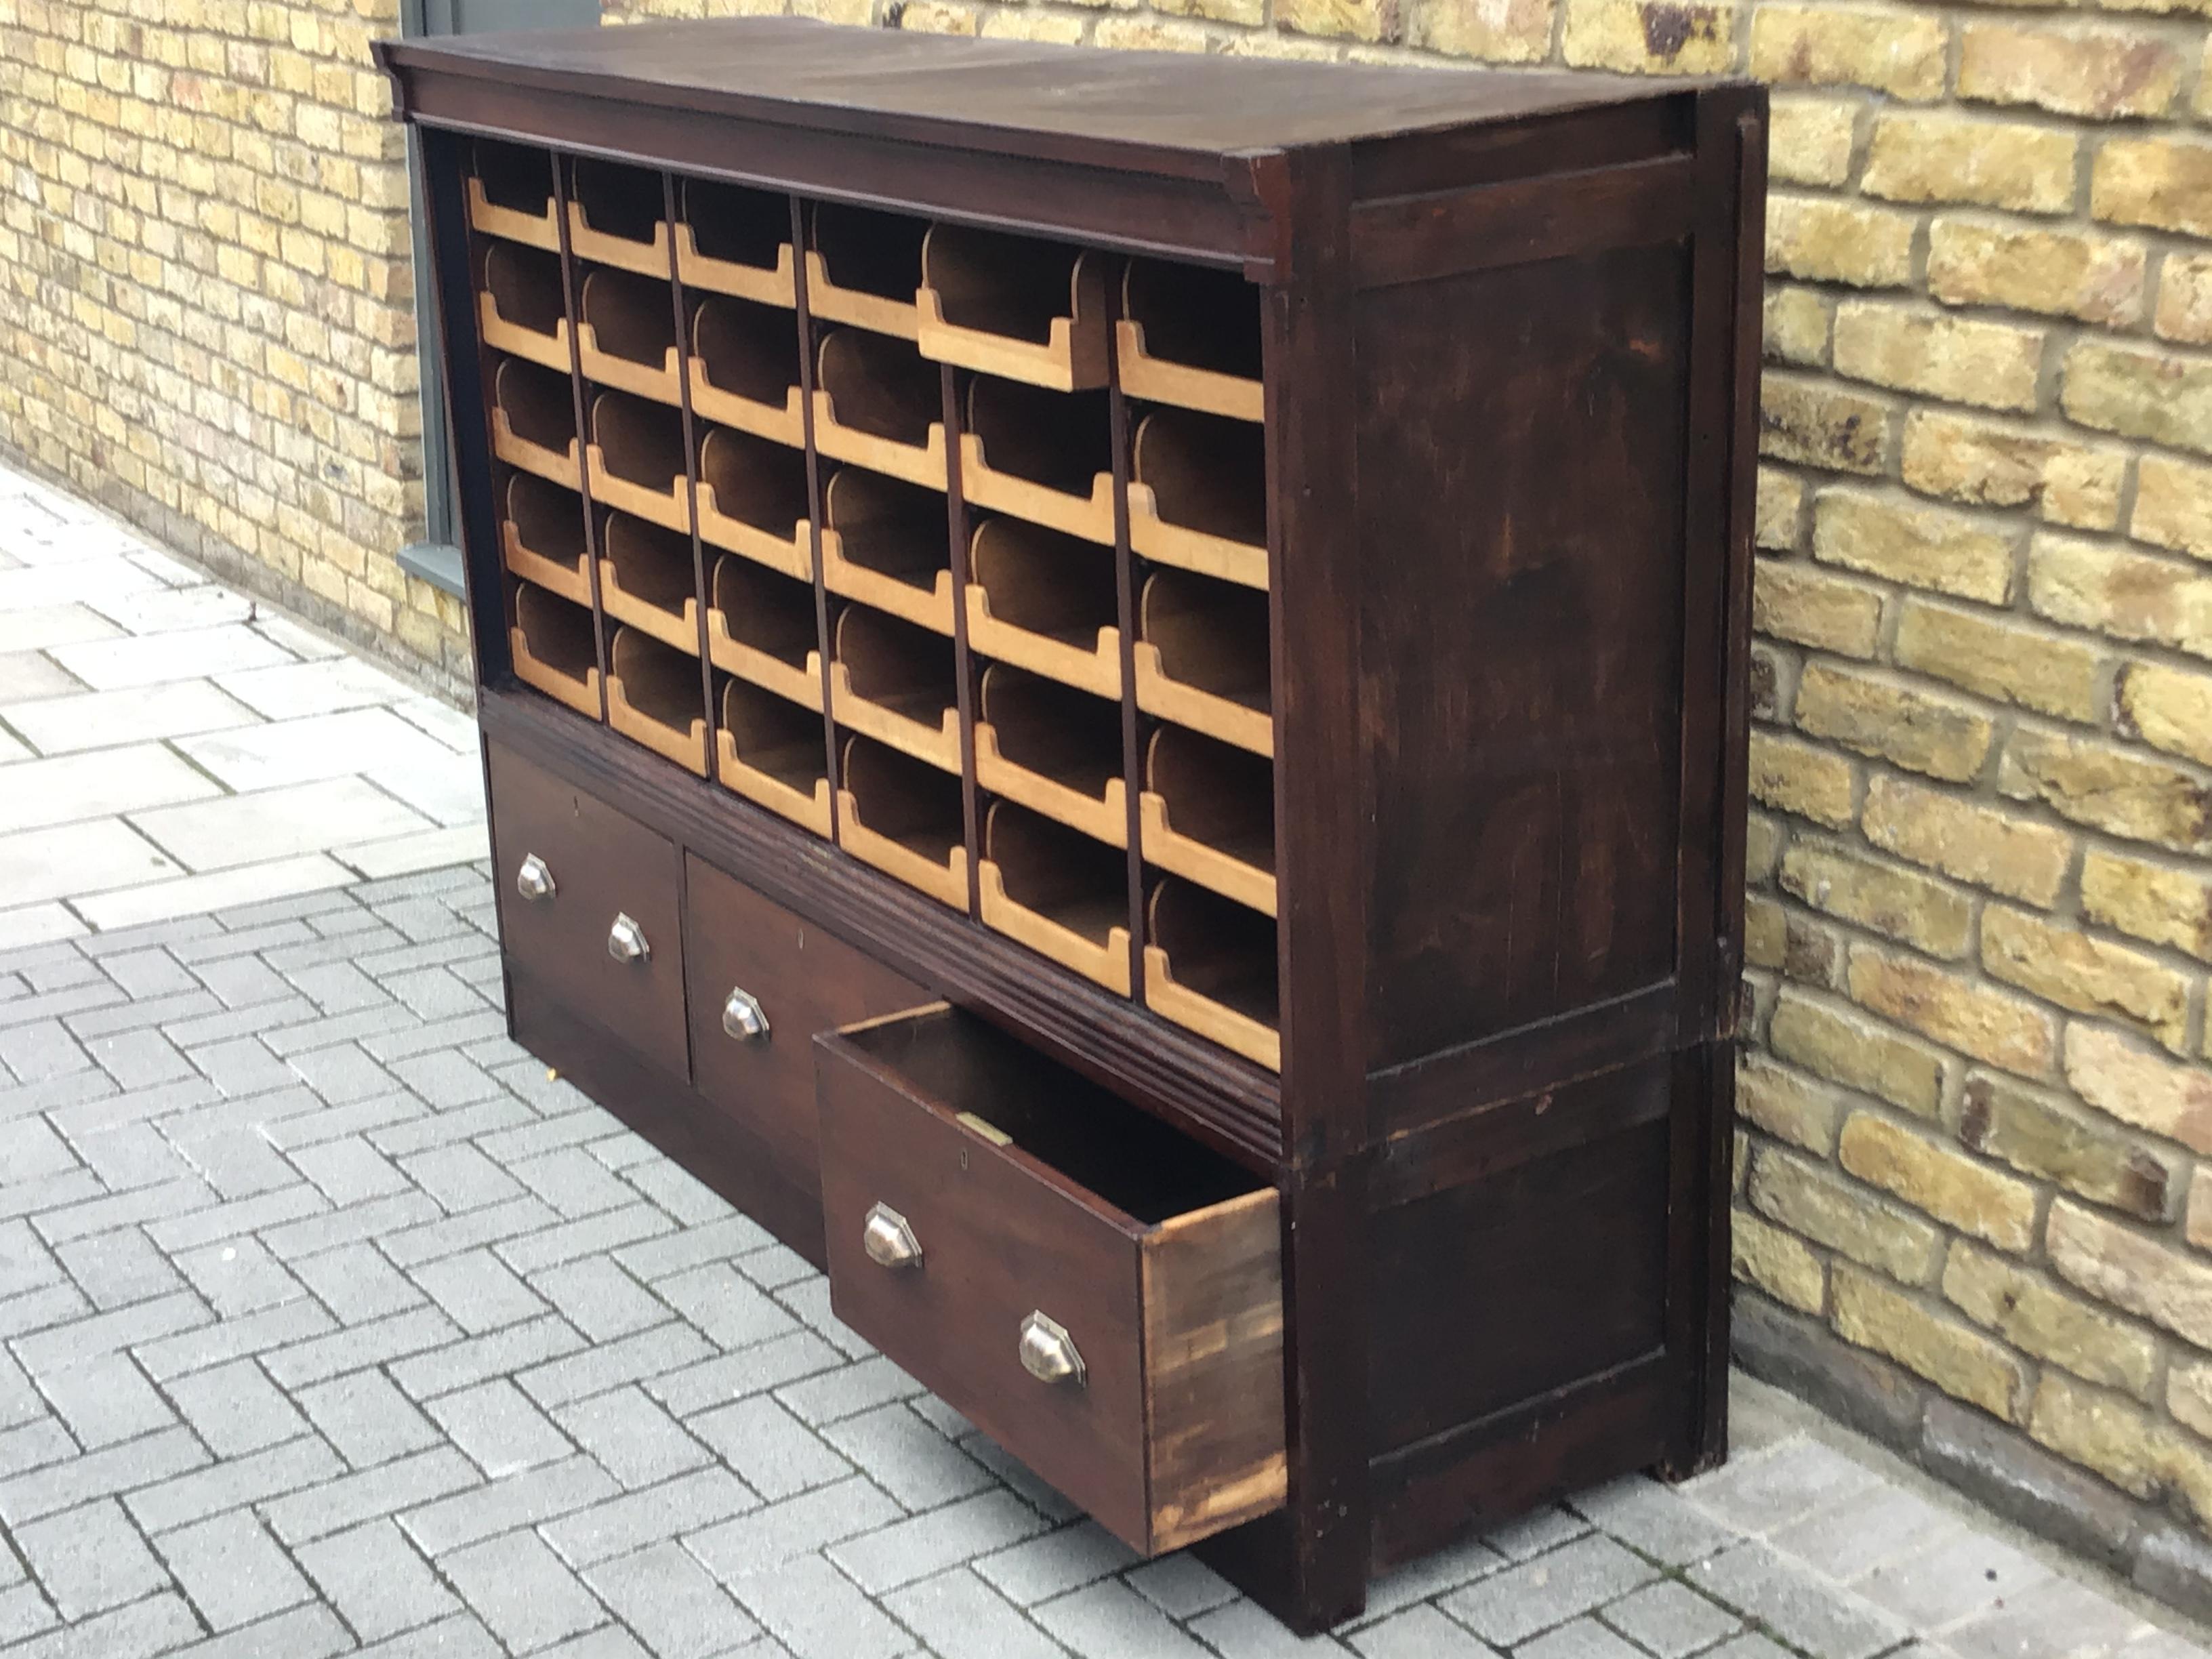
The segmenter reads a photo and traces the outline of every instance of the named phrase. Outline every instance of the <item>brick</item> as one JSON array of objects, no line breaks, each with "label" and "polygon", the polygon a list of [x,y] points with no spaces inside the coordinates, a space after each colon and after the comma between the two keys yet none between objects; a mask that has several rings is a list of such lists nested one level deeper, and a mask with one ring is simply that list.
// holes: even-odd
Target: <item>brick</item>
[{"label": "brick", "polygon": [[455,1493],[479,1483],[477,1472],[456,1450],[441,1447],[351,1475],[332,1480],[264,1504],[262,1514],[279,1540],[292,1547]]},{"label": "brick", "polygon": [[2015,731],[2005,750],[1998,780],[1999,793],[2016,800],[2041,800],[2063,817],[2118,836],[2199,855],[2212,850],[2212,792],[2189,772],[2091,740],[2023,727]]},{"label": "brick", "polygon": [[[1932,1471],[2005,1517],[2097,1559],[2117,1564],[2136,1530],[2136,1507],[2111,1488],[1981,1414],[1944,1401],[1936,1401],[1928,1407],[1920,1453]],[[2016,1607],[2033,1604],[2033,1592],[2014,1602]],[[2031,1618],[2023,1632],[2042,1628]]]},{"label": "brick", "polygon": [[2151,957],[2008,907],[1993,906],[1984,915],[1981,957],[1990,975],[2079,1012],[2118,1016],[2138,1024],[2178,1051],[2185,1041],[2189,980]]},{"label": "brick", "polygon": [[2074,202],[2079,141],[2073,132],[1946,111],[1893,109],[1879,112],[1873,123],[1862,188],[1870,197],[1914,203],[1961,202],[2027,212],[2053,214],[2067,212]]},{"label": "brick", "polygon": [[2035,1441],[2093,1469],[2116,1486],[2142,1498],[2174,1490],[2201,1518],[2212,1506],[2212,1470],[2203,1455],[2166,1425],[2156,1421],[2121,1396],[2072,1382],[2061,1372],[2046,1371],[2036,1392],[2029,1428]]},{"label": "brick", "polygon": [[2156,35],[2134,30],[2094,27],[2044,27],[1976,21],[1961,28],[1958,95],[1971,100],[2038,106],[2063,114],[2096,119],[2162,115],[2172,107],[2179,92],[2184,64],[2172,44]]},{"label": "brick", "polygon": [[1934,1269],[1939,1236],[1933,1227],[1838,1176],[1829,1170],[1788,1155],[1763,1151],[1753,1160],[1748,1192],[1753,1205],[1761,1215],[1807,1238],[1907,1284],[1922,1282]]},{"label": "brick", "polygon": [[2091,173],[2091,211],[2097,218],[2116,223],[2144,226],[2201,238],[2212,236],[2212,143],[2186,137],[2108,137],[2098,149]]},{"label": "brick", "polygon": [[1762,380],[1760,453],[1775,459],[1857,474],[1879,474],[1893,411],[1887,402],[1817,381],[1798,380],[1770,373]]},{"label": "brick", "polygon": [[1838,1114],[1834,1091],[1747,1051],[1738,1057],[1736,1106],[1741,1118],[1781,1139],[1821,1157],[1832,1150]]},{"label": "brick", "polygon": [[1940,1221],[2014,1253],[2027,1249],[2033,1232],[2036,1196],[2033,1188],[1998,1173],[1923,1135],[1871,1113],[1860,1112],[1849,1118],[1838,1139],[1838,1161],[1848,1173],[1887,1191]]},{"label": "brick", "polygon": [[1769,284],[1765,294],[1763,324],[1764,349],[1768,360],[1816,368],[1827,360],[1832,302],[1820,290],[1792,284]]},{"label": "brick", "polygon": [[312,1593],[307,1582],[249,1512],[237,1511],[166,1534],[160,1541],[161,1553],[180,1587],[217,1632],[248,1625],[308,1599]]},{"label": "brick", "polygon": [[[741,1604],[798,1659],[893,1659],[909,1647],[906,1634],[821,1558],[803,1555],[738,1582],[732,1587]],[[1161,1648],[1161,1659],[1167,1659],[1176,1650]],[[1187,1644],[1194,1656],[1200,1652],[1194,1643]]]},{"label": "brick", "polygon": [[2164,1220],[2170,1212],[2177,1176],[2168,1159],[2147,1146],[2112,1133],[2048,1097],[2003,1079],[1977,1073],[1966,1085],[1959,1128],[1960,1142],[2027,1174],[2048,1179],[2094,1201],[2149,1221]]},{"label": "brick", "polygon": [[1753,605],[1753,627],[1764,635],[1860,659],[1871,658],[1875,649],[1881,614],[1881,592],[1802,562],[1762,559],[1758,563]]},{"label": "brick", "polygon": [[104,1499],[18,1527],[13,1536],[29,1567],[64,1620],[75,1622],[167,1586],[167,1576],[112,1498]]},{"label": "brick", "polygon": [[1756,727],[1750,735],[1749,789],[1752,798],[1776,811],[1791,812],[1835,829],[1848,825],[1853,817],[1855,783],[1851,766],[1841,757],[1807,743]]},{"label": "brick", "polygon": [[[1772,98],[1770,112],[1769,149],[1771,171],[1776,180],[1836,188],[1849,178],[1855,148],[1857,111],[1853,100],[1784,94]],[[1753,64],[1758,57],[1758,21],[1754,20]]]},{"label": "brick", "polygon": [[1946,304],[1997,306],[2069,317],[2111,326],[2130,326],[2142,315],[2146,281],[2146,253],[2142,243],[2083,233],[1996,225],[1942,215],[1930,226],[1927,267],[1929,292]]},{"label": "brick", "polygon": [[133,1520],[146,1531],[156,1533],[248,1504],[259,1504],[329,1480],[340,1473],[342,1466],[329,1447],[310,1436],[185,1473],[130,1494],[125,1500]]},{"label": "brick", "polygon": [[825,1553],[872,1596],[943,1571],[969,1559],[1004,1547],[1043,1530],[1044,1520],[1009,1492],[992,1488],[921,1515],[831,1547]]},{"label": "brick", "polygon": [[1905,305],[1852,299],[1838,306],[1832,358],[1837,373],[1850,379],[1989,409],[2028,412],[2037,407],[2045,337],[2040,330],[1918,310]]},{"label": "brick", "polygon": [[2162,264],[2154,325],[2155,332],[2164,337],[2188,343],[2212,343],[2212,255],[2177,252],[2169,253]]},{"label": "brick", "polygon": [[457,1611],[460,1604],[441,1584],[392,1522],[378,1519],[303,1547],[296,1553],[299,1562],[321,1593],[366,1643],[378,1643],[400,1632],[433,1623]]},{"label": "brick", "polygon": [[1796,705],[1796,724],[1806,733],[1945,781],[1963,781],[1979,772],[1995,735],[1994,721],[1978,709],[1945,696],[1825,662],[1810,664],[1801,678]]},{"label": "brick", "polygon": [[2205,961],[2212,961],[2212,878],[2190,869],[2173,867],[2099,847],[2086,854],[2081,877],[2082,914],[2087,920],[2154,943],[2172,946]]},{"label": "brick", "polygon": [[773,1399],[756,1395],[700,1413],[688,1425],[749,1486],[773,1503],[805,1490],[845,1478],[853,1472],[846,1459]]},{"label": "brick", "polygon": [[648,1644],[653,1652],[670,1659],[706,1659],[757,1634],[757,1626],[679,1545],[670,1541],[603,1564],[583,1575],[586,1583],[606,1606]]},{"label": "brick", "polygon": [[[1768,198],[1765,265],[1770,272],[1809,281],[1841,283],[1862,288],[1904,287],[1912,281],[1912,245],[1917,222],[1911,214],[1826,198],[1777,194]],[[1778,8],[1765,7],[1758,14],[1763,18]]]},{"label": "brick", "polygon": [[1969,1327],[1935,1313],[1921,1303],[1846,1265],[1838,1264],[1832,1273],[1833,1328],[1844,1340],[1886,1355],[1949,1394],[2007,1421],[2019,1421],[2027,1382],[2027,1370],[2002,1346]]},{"label": "brick", "polygon": [[363,1468],[441,1443],[438,1432],[380,1370],[369,1368],[300,1390],[295,1398],[324,1437],[355,1468]]},{"label": "brick", "polygon": [[2121,1389],[2140,1400],[2148,1397],[2157,1362],[2156,1344],[2139,1328],[2055,1287],[2038,1273],[1963,1243],[1952,1250],[1942,1279],[1943,1296],[1969,1318],[2027,1352],[2061,1365],[2091,1382]]},{"label": "brick", "polygon": [[1730,1234],[1732,1273],[1735,1278],[1753,1283],[1787,1305],[1814,1315],[1820,1312],[1825,1304],[1826,1274],[1820,1257],[1791,1234],[1741,1211],[1734,1216]]},{"label": "brick", "polygon": [[2146,453],[2139,465],[2136,501],[2130,522],[2130,534],[2137,539],[2212,562],[2212,467],[2187,462],[2173,457]]},{"label": "brick", "polygon": [[2053,1268],[2068,1282],[2102,1301],[2148,1319],[2201,1347],[2212,1346],[2212,1267],[2063,1198],[2054,1201],[2047,1222],[2047,1249]]},{"label": "brick", "polygon": [[241,1359],[173,1380],[168,1385],[167,1395],[204,1443],[221,1457],[238,1456],[284,1442],[307,1431],[307,1424],[287,1397],[272,1386],[258,1366],[249,1359]]},{"label": "brick", "polygon": [[2022,431],[1978,416],[1940,408],[1914,410],[1905,423],[1900,465],[1903,481],[1917,491],[1973,505],[2004,507],[2026,506],[2048,521],[2087,529],[2110,529],[2117,524],[2127,457],[2122,451]]},{"label": "brick", "polygon": [[1755,77],[1778,84],[1804,83],[1863,86],[1905,100],[1927,101],[1942,98],[1949,31],[1939,19],[1821,6],[1784,4],[1759,7],[1753,20],[1750,70]]},{"label": "brick", "polygon": [[2212,580],[2189,565],[2045,534],[2034,538],[2029,562],[2029,601],[2036,612],[2059,622],[2094,629],[2121,639],[2157,643],[2212,659]]},{"label": "brick", "polygon": [[[1541,60],[1550,51],[1555,7],[1553,0],[1512,0],[1498,7],[1477,3],[1472,0],[1423,0],[1411,8],[1407,27],[1407,45],[1487,63],[1522,63]],[[1250,14],[1224,21],[1258,23],[1261,9],[1251,0],[1199,0],[1217,8],[1225,6]],[[1161,9],[1181,9],[1179,3]]]},{"label": "brick", "polygon": [[2005,604],[2012,592],[2014,554],[2012,538],[1982,519],[1946,509],[1909,504],[1850,489],[1831,488],[1815,497],[1814,558],[1882,578],[1991,604]]},{"label": "brick", "polygon": [[600,1605],[534,1534],[522,1532],[486,1540],[455,1553],[441,1565],[467,1606],[503,1641],[517,1650],[526,1650],[590,1630],[605,1620]]},{"label": "brick", "polygon": [[564,1408],[555,1415],[561,1427],[628,1490],[652,1486],[712,1461],[707,1450],[638,1389],[629,1386]]},{"label": "brick", "polygon": [[2042,1077],[2050,1072],[2057,1048],[2056,1023],[2049,1014],[2018,997],[1963,979],[1923,962],[1866,946],[1851,947],[1846,982],[1853,1001],[1939,1042],[2024,1077]]},{"label": "brick", "polygon": [[1778,1056],[1832,1081],[1880,1097],[1923,1117],[1934,1117],[1942,1099],[1944,1072],[1942,1052],[1869,1018],[1856,1010],[1785,988],[1772,1016],[1768,1030],[1768,1044]]},{"label": "brick", "polygon": [[2064,1058],[2065,1080],[2085,1102],[2121,1121],[2177,1141],[2199,1152],[2212,1152],[2212,1079],[2202,1069],[2165,1060],[2117,1031],[2076,1021],[2067,1029]]},{"label": "brick", "polygon": [[1755,516],[1755,541],[1759,549],[1782,552],[1794,551],[1797,544],[1797,526],[1805,491],[1802,482],[1778,470],[1761,465],[1758,471]]},{"label": "brick", "polygon": [[1784,855],[1779,878],[1783,889],[1819,910],[1900,940],[1934,956],[1954,958],[1964,954],[1969,936],[1970,910],[1965,896],[1951,887],[1914,872],[1868,859],[1844,846],[1800,840]]},{"label": "brick", "polygon": [[2060,404],[2067,417],[2079,424],[2166,445],[2212,453],[2212,361],[2195,360],[2156,347],[2124,345],[2088,337],[2075,343],[2063,360]]},{"label": "brick", "polygon": [[539,1527],[615,1497],[619,1490],[612,1478],[591,1460],[579,1455],[428,1501],[403,1515],[402,1521],[416,1545],[434,1559],[517,1527]]}]

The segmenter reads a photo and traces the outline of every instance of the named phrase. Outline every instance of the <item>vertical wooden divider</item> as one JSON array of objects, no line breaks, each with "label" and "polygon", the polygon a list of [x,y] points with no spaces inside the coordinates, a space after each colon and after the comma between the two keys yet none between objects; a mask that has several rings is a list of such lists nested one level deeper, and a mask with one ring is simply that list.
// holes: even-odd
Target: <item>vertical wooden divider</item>
[{"label": "vertical wooden divider", "polygon": [[549,151],[559,245],[564,307],[570,348],[572,398],[576,425],[579,462],[579,493],[584,517],[585,543],[599,685],[601,722],[606,721],[611,641],[601,599],[597,525],[591,496],[589,473],[584,453],[589,441],[585,389],[578,348],[580,313],[580,286],[570,240],[566,171],[558,151]]},{"label": "vertical wooden divider", "polygon": [[1108,282],[1106,318],[1109,400],[1115,543],[1115,550],[1121,690],[1121,706],[1127,822],[1127,878],[1128,894],[1131,1000],[1141,1007],[1145,1003],[1145,903],[1139,799],[1143,781],[1141,735],[1135,687],[1134,654],[1137,625],[1136,558],[1131,544],[1127,493],[1130,474],[1130,433],[1127,402],[1120,384],[1117,340],[1123,285],[1119,279]]},{"label": "vertical wooden divider", "polygon": [[695,580],[698,653],[707,736],[705,761],[709,779],[719,778],[719,745],[714,738],[719,720],[713,694],[713,670],[708,653],[708,606],[710,596],[696,503],[700,443],[696,431],[690,378],[685,295],[678,270],[677,248],[678,195],[672,173],[659,174],[669,249],[669,277],[678,348],[679,396],[686,460],[686,488]]},{"label": "vertical wooden divider", "polygon": [[961,748],[963,824],[969,877],[969,914],[980,917],[980,865],[983,852],[980,791],[976,778],[974,728],[978,696],[977,675],[969,650],[965,600],[969,532],[960,464],[962,420],[958,371],[948,364],[940,366],[942,407],[946,454],[948,532],[950,538],[957,697]]},{"label": "vertical wooden divider", "polygon": [[841,829],[840,761],[834,715],[831,711],[830,679],[833,642],[829,617],[829,599],[824,578],[823,549],[825,491],[814,427],[815,337],[806,281],[806,254],[810,218],[799,197],[788,198],[793,266],[795,326],[799,358],[803,433],[809,504],[810,534],[825,752],[825,775],[830,787],[830,839],[836,842]]}]

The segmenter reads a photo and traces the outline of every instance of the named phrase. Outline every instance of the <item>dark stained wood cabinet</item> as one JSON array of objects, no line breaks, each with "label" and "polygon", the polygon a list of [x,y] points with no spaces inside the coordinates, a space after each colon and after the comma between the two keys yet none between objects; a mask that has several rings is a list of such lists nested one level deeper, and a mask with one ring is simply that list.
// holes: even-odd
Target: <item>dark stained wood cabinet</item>
[{"label": "dark stained wood cabinet", "polygon": [[781,20],[534,33],[380,47],[422,150],[466,543],[511,1020],[517,1036],[821,1266],[840,1316],[1140,1550],[1189,1545],[1294,1626],[1321,1628],[1359,1609],[1370,1577],[1554,1495],[1637,1467],[1680,1474],[1723,1455],[1733,1031],[1740,961],[1747,647],[1765,105],[1755,87],[1127,55],[845,30]]}]

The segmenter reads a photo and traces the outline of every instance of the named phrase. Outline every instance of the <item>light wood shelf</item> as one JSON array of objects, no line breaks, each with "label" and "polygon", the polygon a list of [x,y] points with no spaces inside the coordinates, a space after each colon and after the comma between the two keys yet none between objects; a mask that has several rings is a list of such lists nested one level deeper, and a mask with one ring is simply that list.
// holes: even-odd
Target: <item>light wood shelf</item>
[{"label": "light wood shelf", "polygon": [[957,775],[963,770],[955,654],[952,641],[861,605],[848,604],[837,618],[830,667],[830,714],[838,724]]},{"label": "light wood shelf", "polygon": [[852,855],[961,912],[968,910],[969,887],[960,780],[901,753],[860,737],[850,737],[842,748],[838,827],[839,843]]},{"label": "light wood shelf", "polygon": [[494,349],[544,366],[565,375],[572,371],[573,359],[558,257],[516,242],[492,240],[481,244],[477,267],[478,331],[484,344]]},{"label": "light wood shelf", "polygon": [[662,185],[658,173],[610,161],[580,157],[569,163],[569,244],[575,260],[613,266],[666,283],[672,272],[669,232],[663,213]]},{"label": "light wood shelf", "polygon": [[602,718],[601,695],[592,616],[588,607],[580,607],[528,583],[517,582],[508,601],[509,644],[514,671],[522,681],[596,722]]},{"label": "light wood shelf", "polygon": [[551,158],[544,151],[488,139],[475,140],[466,183],[469,222],[477,232],[558,254],[560,234],[554,191]]},{"label": "light wood shelf", "polygon": [[821,714],[823,708],[823,678],[813,592],[810,586],[734,556],[724,555],[714,565],[708,620],[709,659],[715,667]]},{"label": "light wood shelf", "polygon": [[1115,541],[1110,432],[1106,394],[1097,392],[1058,393],[993,377],[976,376],[969,386],[961,453],[963,489],[967,501],[1111,547]]},{"label": "light wood shelf", "polygon": [[672,290],[665,278],[658,282],[618,268],[586,270],[581,283],[577,341],[579,368],[586,380],[667,404],[682,404],[682,382]]},{"label": "light wood shelf", "polygon": [[1272,765],[1259,757],[1175,725],[1164,725],[1153,731],[1146,748],[1144,788],[1139,796],[1141,848],[1145,860],[1273,917],[1278,913],[1274,866],[1274,808]]},{"label": "light wood shelf", "polygon": [[821,544],[824,585],[830,590],[945,635],[955,631],[946,500],[941,495],[861,467],[842,465],[830,475],[824,489],[824,518]]},{"label": "light wood shelf", "polygon": [[966,599],[970,649],[1104,697],[1116,700],[1121,696],[1122,678],[1115,571],[1111,554],[1087,541],[1011,517],[994,517],[979,523],[971,539]]},{"label": "light wood shelf", "polygon": [[796,304],[790,199],[782,195],[707,180],[686,179],[679,184],[681,218],[675,229],[678,277],[687,289],[726,295],[788,309]]},{"label": "light wood shelf", "polygon": [[846,323],[912,341],[919,331],[915,297],[921,283],[921,250],[929,225],[924,220],[840,204],[817,204],[810,213],[811,245],[805,258],[809,310],[817,319]]},{"label": "light wood shelf", "polygon": [[592,440],[586,450],[590,490],[594,501],[683,534],[691,530],[690,498],[680,410],[620,392],[605,391],[595,393],[590,406]]},{"label": "light wood shelf", "polygon": [[583,501],[579,493],[531,473],[516,471],[507,478],[501,529],[502,562],[508,572],[586,610],[592,604],[589,555],[586,540]]},{"label": "light wood shelf", "polygon": [[1000,664],[992,664],[981,677],[975,735],[976,781],[984,790],[1007,798],[1113,847],[1126,848],[1127,841],[1127,792],[1122,770],[1121,705]]},{"label": "light wood shelf", "polygon": [[1123,276],[1123,313],[1117,325],[1116,353],[1120,385],[1128,396],[1250,422],[1262,422],[1265,406],[1259,293],[1237,273],[1140,258],[1129,261]]},{"label": "light wood shelf", "polygon": [[696,659],[699,652],[698,609],[692,547],[689,538],[611,510],[605,514],[599,528],[601,606],[607,616]]},{"label": "light wood shelf", "polygon": [[872,468],[926,488],[941,490],[948,486],[941,374],[912,344],[863,329],[845,327],[824,334],[817,349],[814,438],[821,454]]},{"label": "light wood shelf", "polygon": [[826,736],[818,710],[812,712],[744,680],[731,678],[722,684],[717,743],[718,779],[729,790],[827,839],[831,834],[831,792],[826,768]]},{"label": "light wood shelf", "polygon": [[935,360],[1063,392],[1104,386],[1109,380],[1106,256],[1058,243],[939,222],[928,229],[922,252],[922,283],[917,294],[918,342],[924,355]]},{"label": "light wood shelf", "polygon": [[978,869],[981,921],[1056,963],[1124,996],[1130,994],[1129,902],[1126,862],[1113,848],[1008,801],[993,802],[985,822],[985,853]]},{"label": "light wood shelf", "polygon": [[1137,704],[1145,711],[1272,758],[1273,754],[1267,602],[1266,597],[1246,588],[1167,570],[1149,576],[1139,597],[1139,635],[1133,649]]},{"label": "light wood shelf", "polygon": [[805,447],[805,414],[795,314],[740,299],[709,295],[693,305],[690,331],[690,396],[696,416],[795,447]]},{"label": "light wood shelf", "polygon": [[501,359],[494,374],[493,444],[495,453],[506,463],[579,492],[583,485],[570,377],[517,358]]},{"label": "light wood shelf", "polygon": [[700,535],[704,541],[802,581],[813,580],[813,538],[804,454],[772,441],[726,428],[710,425],[701,442],[697,494]]},{"label": "light wood shelf", "polygon": [[1153,1012],[1272,1070],[1281,1069],[1275,925],[1270,919],[1200,887],[1167,877],[1155,885],[1147,899],[1144,1000]]},{"label": "light wood shelf", "polygon": [[1267,503],[1264,432],[1258,425],[1178,410],[1161,410],[1146,414],[1137,428],[1132,448],[1132,476],[1127,488],[1131,545],[1147,559],[1254,588],[1267,588]]},{"label": "light wood shelf", "polygon": [[705,776],[708,769],[708,726],[702,706],[703,689],[696,655],[684,657],[635,628],[617,627],[611,641],[607,693],[609,725],[617,732],[696,775]]}]

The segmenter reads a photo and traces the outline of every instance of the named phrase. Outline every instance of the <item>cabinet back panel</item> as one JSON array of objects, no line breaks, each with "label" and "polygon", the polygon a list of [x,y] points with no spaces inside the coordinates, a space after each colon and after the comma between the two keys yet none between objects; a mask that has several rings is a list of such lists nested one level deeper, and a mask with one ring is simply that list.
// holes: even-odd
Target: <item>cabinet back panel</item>
[{"label": "cabinet back panel", "polygon": [[[1356,454],[1361,521],[1363,697],[1373,819],[1369,912],[1370,1066],[1395,1065],[1665,979],[1674,965],[1688,310],[1688,251],[1679,243],[1514,266],[1364,292],[1356,305]],[[1491,328],[1442,329],[1439,316],[1488,317]]]}]

